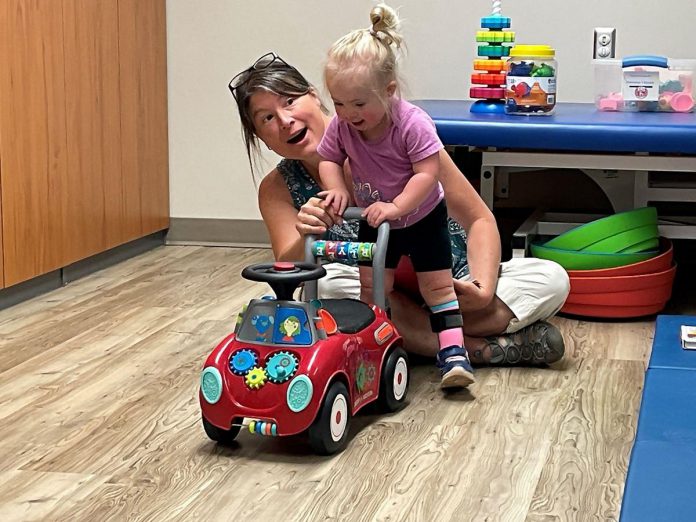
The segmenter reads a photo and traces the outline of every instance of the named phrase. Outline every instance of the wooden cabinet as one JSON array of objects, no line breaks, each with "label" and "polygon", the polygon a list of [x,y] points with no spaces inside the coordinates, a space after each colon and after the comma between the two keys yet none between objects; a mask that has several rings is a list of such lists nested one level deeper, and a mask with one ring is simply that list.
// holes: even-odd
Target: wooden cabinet
[{"label": "wooden cabinet", "polygon": [[123,145],[124,197],[128,238],[139,237],[168,227],[169,217],[167,95],[165,0],[119,0],[121,106],[121,124]]},{"label": "wooden cabinet", "polygon": [[64,248],[63,261],[69,263],[108,249],[110,245],[120,244],[126,238],[120,231],[124,219],[122,167],[121,156],[119,44],[118,17],[118,3],[113,0],[63,0],[64,49],[66,86],[67,168],[66,182],[68,187],[61,195],[63,230],[67,232],[63,242]]},{"label": "wooden cabinet", "polygon": [[3,12],[0,16],[0,155],[1,172],[4,285],[8,286],[62,266],[63,254],[63,236],[61,194],[66,188],[67,159],[66,139],[65,77],[63,47],[62,2],[44,2],[40,0],[3,0]]},{"label": "wooden cabinet", "polygon": [[2,274],[5,286],[10,286],[168,227],[168,173],[165,0],[3,0],[0,15],[0,126],[0,184],[2,219]]}]

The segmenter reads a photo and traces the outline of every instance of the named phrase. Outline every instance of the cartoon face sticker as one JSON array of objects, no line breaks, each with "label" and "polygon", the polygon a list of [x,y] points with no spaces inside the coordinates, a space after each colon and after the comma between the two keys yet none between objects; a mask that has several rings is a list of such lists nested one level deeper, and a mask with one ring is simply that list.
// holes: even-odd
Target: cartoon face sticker
[{"label": "cartoon face sticker", "polygon": [[306,313],[303,309],[296,307],[279,307],[276,316],[276,325],[273,340],[274,343],[299,345],[308,345],[312,343],[312,336],[309,327]]},{"label": "cartoon face sticker", "polygon": [[284,334],[283,341],[292,341],[294,337],[300,333],[300,320],[295,316],[290,315],[278,326],[280,332]]},{"label": "cartoon face sticker", "polygon": [[252,315],[251,324],[255,327],[257,332],[256,337],[256,341],[269,341],[272,330],[272,325],[274,324],[274,320],[273,316],[267,315],[262,315],[258,314],[253,316]]}]

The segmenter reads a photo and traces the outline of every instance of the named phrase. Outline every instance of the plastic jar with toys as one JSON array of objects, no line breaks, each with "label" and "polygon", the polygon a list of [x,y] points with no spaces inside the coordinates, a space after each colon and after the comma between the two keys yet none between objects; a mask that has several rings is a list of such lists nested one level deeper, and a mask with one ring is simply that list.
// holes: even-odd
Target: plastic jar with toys
[{"label": "plastic jar with toys", "polygon": [[509,58],[506,63],[505,113],[510,114],[539,115],[549,115],[553,113],[556,102],[556,95],[557,63],[555,59],[555,50],[547,45],[516,45],[510,51]]}]

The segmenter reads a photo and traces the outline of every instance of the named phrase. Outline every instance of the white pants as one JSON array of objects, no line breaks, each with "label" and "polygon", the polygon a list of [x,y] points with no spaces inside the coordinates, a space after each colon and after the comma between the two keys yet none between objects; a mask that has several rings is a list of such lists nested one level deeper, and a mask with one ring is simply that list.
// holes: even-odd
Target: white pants
[{"label": "white pants", "polygon": [[[515,258],[502,263],[496,290],[496,296],[509,307],[515,316],[508,325],[505,333],[512,333],[539,320],[545,320],[557,313],[564,304],[570,289],[569,279],[566,271],[555,262],[534,258]],[[327,275],[318,281],[318,293],[320,298],[360,298],[360,282],[357,268],[337,263],[329,263],[324,265]],[[462,280],[471,279],[467,274]]]}]

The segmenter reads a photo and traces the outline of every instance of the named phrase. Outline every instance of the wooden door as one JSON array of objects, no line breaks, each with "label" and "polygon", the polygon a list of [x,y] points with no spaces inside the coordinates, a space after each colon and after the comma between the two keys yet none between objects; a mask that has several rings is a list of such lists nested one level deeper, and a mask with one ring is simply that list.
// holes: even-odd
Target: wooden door
[{"label": "wooden door", "polygon": [[125,242],[128,238],[123,226],[125,211],[121,170],[121,154],[118,15],[118,0],[63,0],[67,133],[67,189],[61,195],[63,226],[65,232],[64,261],[66,265]]},{"label": "wooden door", "polygon": [[125,226],[129,239],[146,235],[167,228],[169,224],[168,146],[167,111],[166,31],[165,0],[119,0],[119,38],[120,58],[122,167],[126,218]]},{"label": "wooden door", "polygon": [[4,0],[0,5],[0,144],[2,199],[2,220],[4,284],[8,286],[61,267],[63,263],[63,243],[61,193],[66,187],[67,158],[66,150],[65,79],[64,72],[62,2],[39,0]]},{"label": "wooden door", "polygon": [[[0,198],[0,289],[5,287],[4,280],[3,246],[2,229],[1,222],[2,224],[2,213],[1,196]],[[2,175],[2,159],[0,156],[0,193],[1,195],[2,185],[1,181]],[[0,139],[1,142],[1,136]]]}]

